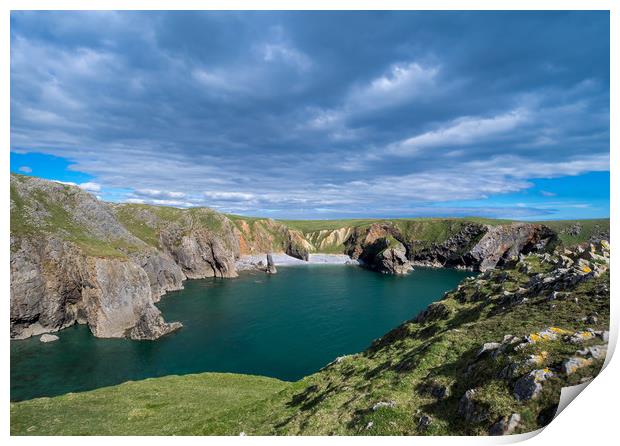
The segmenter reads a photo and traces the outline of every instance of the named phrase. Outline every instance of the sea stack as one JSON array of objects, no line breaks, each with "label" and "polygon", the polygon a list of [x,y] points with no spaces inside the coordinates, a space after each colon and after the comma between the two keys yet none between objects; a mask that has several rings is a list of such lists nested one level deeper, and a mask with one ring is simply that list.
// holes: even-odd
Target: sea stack
[{"label": "sea stack", "polygon": [[274,263],[273,258],[271,254],[267,254],[267,264],[266,273],[269,274],[273,274],[277,273],[277,270]]}]

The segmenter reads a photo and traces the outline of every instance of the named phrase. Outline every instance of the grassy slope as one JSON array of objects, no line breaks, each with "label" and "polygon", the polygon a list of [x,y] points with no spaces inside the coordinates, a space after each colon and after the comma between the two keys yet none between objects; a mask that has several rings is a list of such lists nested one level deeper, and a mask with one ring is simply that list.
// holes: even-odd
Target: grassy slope
[{"label": "grassy slope", "polygon": [[[607,231],[608,234],[610,227],[610,218],[605,219],[566,220],[550,221],[542,221],[537,223],[544,224],[558,233],[560,239],[565,246],[569,246],[587,241],[592,236],[598,233]],[[580,225],[582,229],[578,235],[571,235],[568,231],[573,225]]]},{"label": "grassy slope", "polygon": [[[582,283],[571,293],[570,298],[548,301],[546,293],[530,298],[527,303],[506,308],[501,301],[503,291],[514,291],[528,282],[528,276],[517,269],[490,273],[505,276],[503,283],[494,276],[487,282],[467,280],[460,289],[448,294],[442,302],[449,312],[448,318],[420,323],[411,321],[393,330],[364,352],[350,356],[296,383],[285,383],[253,377],[211,374],[153,379],[78,394],[32,400],[11,405],[12,434],[137,433],[239,434],[241,430],[249,434],[484,434],[494,419],[516,412],[522,415],[522,432],[537,429],[541,415],[552,409],[558,400],[561,387],[578,383],[582,377],[597,375],[601,360],[567,378],[553,379],[546,383],[540,399],[519,403],[512,395],[512,382],[497,378],[501,369],[509,363],[524,361],[529,355],[545,351],[550,353],[543,366],[558,367],[559,362],[581,348],[562,340],[539,343],[518,352],[510,352],[496,360],[489,358],[476,359],[476,353],[485,342],[500,342],[505,335],[523,336],[554,326],[572,332],[589,328],[604,330],[609,326],[609,296],[601,296],[601,287],[609,283],[609,273]],[[477,388],[477,403],[489,407],[490,419],[482,423],[465,424],[457,412],[459,398],[469,388]],[[424,383],[446,384],[451,390],[451,396],[443,400],[437,400],[424,392]],[[430,415],[434,420],[426,432],[418,429],[417,422],[422,413]],[[546,266],[530,255],[527,260],[534,272],[545,271]],[[396,403],[394,407],[371,410],[376,402],[390,400]],[[587,324],[580,319],[597,313],[598,321]],[[251,391],[251,397],[235,399],[246,391]],[[471,298],[482,292],[484,299]]]},{"label": "grassy slope", "polygon": [[241,410],[244,406],[255,406],[267,396],[277,393],[290,384],[271,378],[234,374],[207,373],[198,375],[174,376],[125,383],[120,385],[77,394],[69,394],[53,398],[42,398],[11,405],[11,435],[46,435],[187,435],[199,432],[207,434],[219,434],[228,433],[237,435],[243,430]]}]

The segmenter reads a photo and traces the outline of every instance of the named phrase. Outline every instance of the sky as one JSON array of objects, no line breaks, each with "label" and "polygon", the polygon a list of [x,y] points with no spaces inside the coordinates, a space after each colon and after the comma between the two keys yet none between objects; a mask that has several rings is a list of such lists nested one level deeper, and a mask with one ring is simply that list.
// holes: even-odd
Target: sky
[{"label": "sky", "polygon": [[532,220],[609,217],[609,13],[605,11],[557,12],[70,12],[11,12],[11,171],[75,184],[107,201],[156,204],[180,207],[205,206],[235,214],[294,219],[478,216]]}]

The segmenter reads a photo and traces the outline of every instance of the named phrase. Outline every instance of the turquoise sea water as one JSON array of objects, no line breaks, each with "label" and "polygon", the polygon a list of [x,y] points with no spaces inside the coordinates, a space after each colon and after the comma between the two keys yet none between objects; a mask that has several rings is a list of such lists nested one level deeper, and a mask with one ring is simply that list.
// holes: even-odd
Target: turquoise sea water
[{"label": "turquoise sea water", "polygon": [[11,342],[11,401],[20,400],[86,390],[150,377],[211,371],[265,375],[285,380],[295,380],[317,371],[338,356],[363,350],[375,339],[416,314],[472,273],[447,269],[417,269],[406,277],[386,276],[353,266],[337,265],[306,265],[279,267],[278,274],[271,276],[255,272],[243,272],[238,279],[210,279],[185,281],[185,289],[167,294],[158,305],[167,321],[180,321],[185,325],[181,330],[155,341],[133,341],[125,339],[96,339],[86,326],[75,326],[59,332],[60,340],[46,345],[35,338]]}]

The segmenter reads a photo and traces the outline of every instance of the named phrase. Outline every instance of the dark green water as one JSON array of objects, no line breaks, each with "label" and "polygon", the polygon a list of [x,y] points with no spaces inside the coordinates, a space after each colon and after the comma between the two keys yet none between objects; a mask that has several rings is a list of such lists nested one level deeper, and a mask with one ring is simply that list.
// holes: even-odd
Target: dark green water
[{"label": "dark green water", "polygon": [[305,265],[279,268],[278,275],[270,276],[260,273],[244,273],[237,279],[210,279],[186,281],[184,290],[167,294],[158,305],[168,321],[181,320],[185,327],[175,333],[155,341],[134,341],[123,339],[96,339],[85,326],[76,326],[60,331],[60,341],[44,344],[36,338],[11,342],[11,400],[15,401],[91,389],[149,377],[210,371],[231,372],[264,375],[287,380],[296,380],[318,370],[338,356],[363,350],[375,339],[416,314],[472,273],[447,269],[417,269],[406,277],[385,276],[352,266],[336,265]]}]

